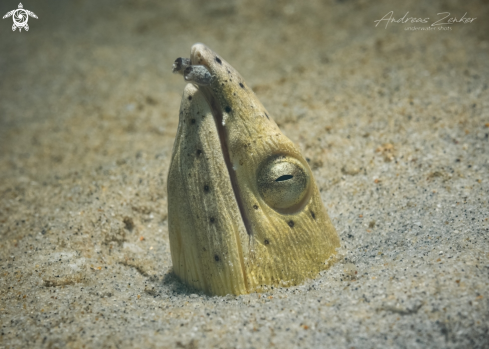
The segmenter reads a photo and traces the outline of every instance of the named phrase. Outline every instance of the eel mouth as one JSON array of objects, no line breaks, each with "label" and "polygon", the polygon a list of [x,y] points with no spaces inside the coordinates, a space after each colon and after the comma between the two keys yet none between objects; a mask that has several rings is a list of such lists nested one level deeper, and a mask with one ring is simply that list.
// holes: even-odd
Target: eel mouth
[{"label": "eel mouth", "polygon": [[239,210],[242,221],[246,229],[248,236],[252,237],[252,232],[251,225],[244,208],[236,173],[233,167],[230,157],[228,137],[224,126],[223,125],[223,114],[221,106],[213,94],[210,87],[199,86],[198,88],[204,95],[212,113],[214,121],[216,126],[222,153],[228,172],[234,194]]},{"label": "eel mouth", "polygon": [[[248,237],[248,244],[251,243],[252,234],[251,225],[246,213],[241,196],[236,174],[232,166],[228,147],[227,136],[223,124],[223,117],[222,108],[213,94],[210,87],[199,86],[198,88],[203,94],[208,104],[213,116],[213,120],[216,126],[219,142],[221,147],[221,151],[230,179],[231,185],[238,208],[241,220],[246,230]],[[249,292],[249,281],[244,260],[243,251],[246,247],[238,243],[237,247],[239,255],[239,261],[241,265],[243,278],[246,286]],[[237,241],[239,241],[239,237],[236,235]]]},{"label": "eel mouth", "polygon": [[[228,137],[223,121],[223,109],[221,105],[212,90],[212,83],[206,84],[195,83],[196,87],[202,92],[211,110],[218,134],[221,149],[228,172],[234,194],[239,210],[241,218],[247,233],[251,239],[252,233],[252,229],[250,221],[246,213],[240,191],[237,176],[232,164],[228,144],[229,144]],[[191,49],[191,56],[188,62],[189,66],[202,66],[208,69],[212,76],[211,80],[216,79],[216,71],[222,64],[222,60],[206,46],[202,44],[194,44]],[[216,63],[219,65],[216,68]]]}]

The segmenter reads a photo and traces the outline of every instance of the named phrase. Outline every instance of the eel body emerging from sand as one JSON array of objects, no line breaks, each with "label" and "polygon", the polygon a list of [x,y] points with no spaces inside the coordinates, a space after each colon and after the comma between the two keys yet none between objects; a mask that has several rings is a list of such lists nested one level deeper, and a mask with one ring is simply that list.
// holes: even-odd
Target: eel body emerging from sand
[{"label": "eel body emerging from sand", "polygon": [[184,282],[211,295],[242,294],[263,290],[271,286],[292,286],[314,277],[329,265],[339,243],[339,238],[326,212],[310,169],[296,145],[285,136],[238,72],[222,58],[203,44],[196,44],[192,47],[190,58],[178,58],[173,65],[174,72],[182,74],[188,83],[184,90],[180,110],[179,123],[168,176],[168,211],[170,244],[174,273]]}]

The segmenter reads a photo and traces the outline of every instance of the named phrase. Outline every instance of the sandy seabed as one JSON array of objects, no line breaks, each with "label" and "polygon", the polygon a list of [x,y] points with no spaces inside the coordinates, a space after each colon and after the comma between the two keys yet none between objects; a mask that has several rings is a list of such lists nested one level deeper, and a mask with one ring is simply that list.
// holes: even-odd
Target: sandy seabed
[{"label": "sandy seabed", "polygon": [[[359,0],[294,2],[288,1],[149,1],[43,1],[23,3],[40,18],[29,18],[29,31],[11,32],[11,17],[0,22],[0,348],[422,348],[489,348],[489,9],[485,1],[388,2]],[[309,161],[326,207],[341,238],[340,262],[303,285],[241,296],[210,297],[183,286],[172,274],[168,237],[166,180],[184,81],[170,72],[173,59],[187,55],[194,42],[205,42],[238,70],[289,138],[298,144]],[[455,16],[477,17],[472,23],[455,23],[450,30],[411,31],[404,28],[423,26],[419,23],[374,23],[390,11],[399,19],[409,10],[409,16],[439,20],[437,13],[449,12]],[[2,1],[0,15],[17,8],[17,2]]]}]

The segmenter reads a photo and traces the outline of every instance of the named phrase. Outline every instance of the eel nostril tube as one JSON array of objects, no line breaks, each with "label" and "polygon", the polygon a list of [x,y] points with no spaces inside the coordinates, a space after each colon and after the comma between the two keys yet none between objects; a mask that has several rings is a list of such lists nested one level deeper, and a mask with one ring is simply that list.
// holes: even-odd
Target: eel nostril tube
[{"label": "eel nostril tube", "polygon": [[192,82],[198,85],[209,85],[211,81],[212,76],[205,66],[199,65],[190,65],[192,66],[187,66],[184,70],[183,74],[186,81]]}]

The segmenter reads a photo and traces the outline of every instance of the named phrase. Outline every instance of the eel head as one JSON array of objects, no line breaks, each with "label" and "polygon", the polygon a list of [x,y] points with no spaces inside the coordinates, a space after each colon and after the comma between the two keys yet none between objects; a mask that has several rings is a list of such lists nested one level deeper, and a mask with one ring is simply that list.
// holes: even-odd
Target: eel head
[{"label": "eel head", "polygon": [[190,58],[178,58],[173,65],[174,72],[182,74],[188,83],[184,90],[180,111],[179,123],[168,178],[169,236],[174,273],[186,283],[211,295],[242,294],[262,290],[267,286],[292,286],[314,277],[329,265],[340,241],[324,207],[310,168],[296,145],[283,134],[251,89],[236,70],[222,58],[203,44],[194,44]]}]

